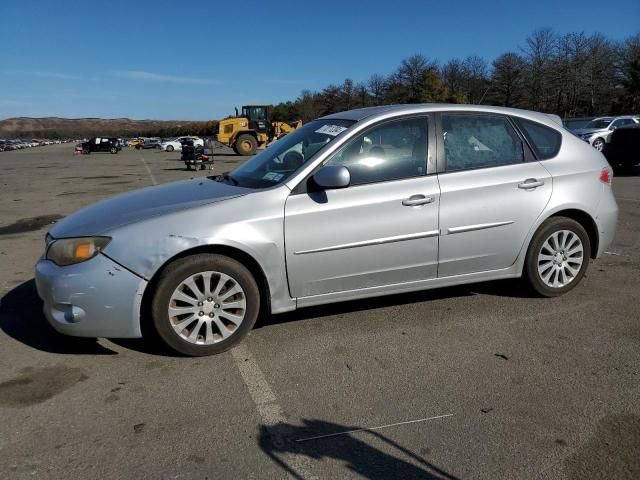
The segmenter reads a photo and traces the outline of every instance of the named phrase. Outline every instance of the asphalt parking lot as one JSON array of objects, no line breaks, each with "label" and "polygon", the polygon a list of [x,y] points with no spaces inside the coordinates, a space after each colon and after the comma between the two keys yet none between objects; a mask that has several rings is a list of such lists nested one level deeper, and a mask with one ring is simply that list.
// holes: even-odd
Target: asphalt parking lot
[{"label": "asphalt parking lot", "polygon": [[[46,226],[81,207],[124,191],[211,173],[186,171],[177,153],[123,150],[119,155],[72,156],[73,144],[0,153],[0,478],[305,478],[492,478],[640,478],[640,176],[613,179],[621,213],[615,242],[601,259],[593,261],[583,282],[566,296],[553,299],[532,298],[513,281],[473,285],[314,308],[264,319],[240,347],[219,356],[193,359],[170,356],[143,341],[69,338],[56,334],[45,322],[33,280],[33,266],[41,253]],[[231,169],[244,159],[221,151],[216,155],[215,174]]]}]

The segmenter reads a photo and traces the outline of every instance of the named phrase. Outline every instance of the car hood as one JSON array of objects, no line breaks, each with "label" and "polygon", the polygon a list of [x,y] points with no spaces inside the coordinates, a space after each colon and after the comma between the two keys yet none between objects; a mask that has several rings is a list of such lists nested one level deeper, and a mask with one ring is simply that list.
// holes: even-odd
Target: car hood
[{"label": "car hood", "polygon": [[589,128],[591,129],[584,128],[580,128],[582,129],[576,129],[572,131],[577,135],[592,134],[600,132],[604,132],[608,130],[606,129],[597,129]]},{"label": "car hood", "polygon": [[251,189],[238,187],[215,181],[212,176],[160,185],[130,192],[105,200],[84,208],[58,222],[48,233],[55,238],[103,235],[118,227],[166,214],[190,208],[221,201],[250,193]]}]

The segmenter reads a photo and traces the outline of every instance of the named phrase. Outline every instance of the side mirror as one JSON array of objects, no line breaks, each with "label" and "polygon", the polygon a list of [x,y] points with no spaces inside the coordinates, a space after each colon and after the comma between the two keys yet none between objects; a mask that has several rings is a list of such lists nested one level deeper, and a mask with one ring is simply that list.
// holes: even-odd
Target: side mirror
[{"label": "side mirror", "polygon": [[345,166],[324,166],[313,175],[314,182],[320,187],[324,189],[336,189],[349,187],[350,181],[350,172]]}]

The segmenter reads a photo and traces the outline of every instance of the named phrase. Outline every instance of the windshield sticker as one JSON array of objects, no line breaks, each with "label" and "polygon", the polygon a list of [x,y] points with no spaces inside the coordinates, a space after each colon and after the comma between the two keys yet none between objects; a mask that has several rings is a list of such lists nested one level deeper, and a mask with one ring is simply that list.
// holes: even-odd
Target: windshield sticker
[{"label": "windshield sticker", "polygon": [[340,126],[336,125],[325,125],[314,132],[318,133],[325,134],[333,136],[337,136],[338,135],[344,131],[347,130],[347,127]]},{"label": "windshield sticker", "polygon": [[266,180],[277,182],[284,177],[284,174],[275,172],[268,172],[262,177],[265,181]]}]

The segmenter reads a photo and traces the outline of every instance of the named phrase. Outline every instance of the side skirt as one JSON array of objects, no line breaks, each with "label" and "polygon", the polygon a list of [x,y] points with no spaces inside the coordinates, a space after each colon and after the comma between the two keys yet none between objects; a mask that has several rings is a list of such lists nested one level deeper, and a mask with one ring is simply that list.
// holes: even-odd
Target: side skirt
[{"label": "side skirt", "polygon": [[480,282],[510,278],[516,278],[522,276],[515,263],[509,268],[468,274],[444,277],[389,285],[372,287],[356,290],[351,290],[297,298],[297,308],[368,298],[386,295],[404,293],[423,290]]}]

